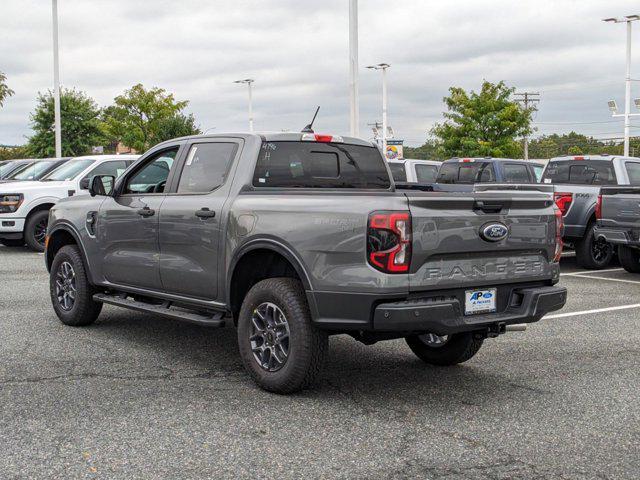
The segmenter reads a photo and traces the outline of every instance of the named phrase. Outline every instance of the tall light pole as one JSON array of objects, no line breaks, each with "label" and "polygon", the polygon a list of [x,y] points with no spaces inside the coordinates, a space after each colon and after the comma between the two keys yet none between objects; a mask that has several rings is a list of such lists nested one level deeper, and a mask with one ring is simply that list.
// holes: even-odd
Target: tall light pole
[{"label": "tall light pole", "polygon": [[247,84],[248,88],[248,102],[249,124],[249,131],[252,132],[254,131],[253,124],[253,120],[252,97],[252,83],[256,80],[252,79],[244,79],[240,80],[234,81],[234,83],[241,84]]},{"label": "tall light pole", "polygon": [[632,22],[635,21],[640,20],[640,15],[629,15],[622,18],[607,18],[602,21],[614,23],[626,23],[627,32],[626,43],[626,65],[625,88],[625,111],[623,115],[624,117],[624,156],[629,156],[630,117],[635,115],[630,114],[631,102],[631,56]]},{"label": "tall light pole", "polygon": [[55,142],[55,157],[62,157],[61,132],[60,94],[59,75],[58,21],[57,4],[57,0],[52,0],[53,33],[53,52],[54,74],[54,108]]},{"label": "tall light pole", "polygon": [[387,120],[387,86],[386,71],[391,65],[384,63],[380,63],[380,64],[368,66],[365,68],[376,70],[381,70],[382,74],[382,126],[383,132],[382,136],[383,144],[383,148],[382,148],[384,157],[386,158],[387,152],[387,131],[388,127]]},{"label": "tall light pole", "polygon": [[359,113],[358,68],[358,0],[349,0],[349,81],[350,103],[350,135],[354,137],[359,137]]}]

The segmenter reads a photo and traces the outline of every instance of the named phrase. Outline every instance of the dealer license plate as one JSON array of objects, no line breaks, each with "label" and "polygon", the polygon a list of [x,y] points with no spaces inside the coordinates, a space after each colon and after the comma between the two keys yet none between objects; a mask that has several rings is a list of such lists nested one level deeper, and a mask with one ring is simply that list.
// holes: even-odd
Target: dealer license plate
[{"label": "dealer license plate", "polygon": [[465,291],[465,314],[468,315],[473,314],[495,312],[496,310],[496,303],[497,289],[494,288],[487,289],[469,290]]}]

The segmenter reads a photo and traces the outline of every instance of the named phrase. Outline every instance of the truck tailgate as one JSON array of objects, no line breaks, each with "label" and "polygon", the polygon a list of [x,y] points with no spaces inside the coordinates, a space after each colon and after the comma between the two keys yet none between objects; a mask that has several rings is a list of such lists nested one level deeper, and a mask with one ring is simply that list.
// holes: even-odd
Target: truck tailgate
[{"label": "truck tailgate", "polygon": [[[489,286],[494,284],[545,280],[553,278],[553,270],[550,264],[554,257],[556,244],[556,226],[552,192],[534,190],[530,191],[509,190],[464,192],[405,192],[412,218],[413,248],[409,282],[411,291],[468,286]],[[484,229],[493,224],[503,225],[507,230],[506,237],[498,240],[489,238]]]},{"label": "truck tailgate", "polygon": [[640,228],[640,187],[622,186],[620,187],[602,187],[600,192],[602,200],[600,225],[604,227],[611,227],[625,229],[636,229]]}]

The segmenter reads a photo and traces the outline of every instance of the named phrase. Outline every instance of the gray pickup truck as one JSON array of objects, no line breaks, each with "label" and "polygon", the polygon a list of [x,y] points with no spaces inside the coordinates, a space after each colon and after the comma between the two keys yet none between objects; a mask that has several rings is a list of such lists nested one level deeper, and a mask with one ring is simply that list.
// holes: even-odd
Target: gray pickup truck
[{"label": "gray pickup truck", "polygon": [[367,344],[386,339],[405,338],[412,351],[425,362],[437,365],[452,365],[471,359],[486,338],[500,335],[511,325],[538,321],[542,316],[565,305],[566,289],[558,285],[562,222],[549,187],[538,185],[527,191],[491,190],[464,193],[397,191],[381,153],[370,141],[309,133],[235,134],[187,137],[165,142],[151,149],[116,180],[111,176],[94,176],[89,183],[90,195],[64,198],[51,209],[45,254],[54,311],[63,323],[77,327],[94,323],[104,303],[215,327],[230,319],[236,324],[240,356],[251,377],[264,389],[281,393],[295,392],[314,382],[328,353],[328,335],[346,333]]},{"label": "gray pickup truck", "polygon": [[564,242],[575,248],[577,263],[584,268],[593,269],[607,268],[614,254],[614,247],[601,236],[597,238],[595,234],[596,222],[596,203],[602,186],[630,185],[637,184],[640,179],[637,172],[640,167],[640,158],[602,155],[590,155],[586,156],[570,156],[551,158],[542,176],[543,184],[554,184],[556,191],[555,196],[556,204],[563,214],[564,220]]},{"label": "gray pickup truck", "polygon": [[[640,273],[640,187],[626,186],[628,187],[602,187],[598,198],[596,210],[597,224],[595,232],[596,238],[600,239],[618,247],[618,254],[619,260],[624,269],[632,273]],[[635,165],[627,164],[627,168],[631,183],[638,185],[640,181],[640,162],[635,162]]]}]

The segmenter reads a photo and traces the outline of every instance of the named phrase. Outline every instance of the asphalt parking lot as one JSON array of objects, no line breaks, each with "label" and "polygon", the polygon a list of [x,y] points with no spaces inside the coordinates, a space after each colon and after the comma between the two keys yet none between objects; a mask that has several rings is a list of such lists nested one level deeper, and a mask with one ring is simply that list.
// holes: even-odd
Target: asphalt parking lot
[{"label": "asphalt parking lot", "polygon": [[368,348],[346,337],[332,337],[330,363],[318,388],[289,398],[261,392],[245,374],[238,357],[234,329],[210,330],[107,306],[94,326],[78,329],[62,326],[50,307],[43,256],[23,250],[0,247],[0,478],[430,478],[636,478],[640,477],[640,306],[611,310],[639,303],[640,275],[632,275],[615,266],[603,273],[578,270],[572,257],[563,259],[562,282],[570,291],[568,305],[555,315],[529,327],[526,332],[511,333],[486,342],[480,353],[462,367],[432,368],[421,363],[402,341],[382,342]]}]

